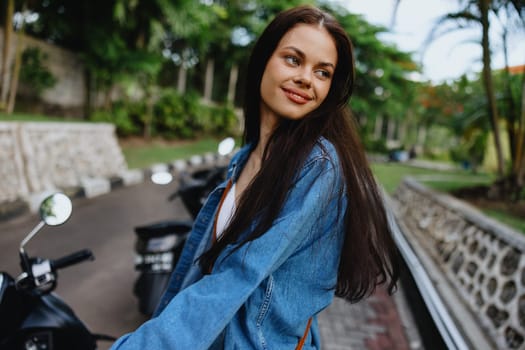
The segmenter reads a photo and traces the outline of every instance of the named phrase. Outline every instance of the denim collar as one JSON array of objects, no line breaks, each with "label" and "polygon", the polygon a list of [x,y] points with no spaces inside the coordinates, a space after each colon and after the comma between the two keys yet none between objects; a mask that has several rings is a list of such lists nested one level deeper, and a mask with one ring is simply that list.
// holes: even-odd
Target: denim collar
[{"label": "denim collar", "polygon": [[253,149],[254,148],[252,144],[245,144],[239,151],[232,161],[230,170],[231,172],[231,178],[233,182],[236,182],[249,157],[250,154]]}]

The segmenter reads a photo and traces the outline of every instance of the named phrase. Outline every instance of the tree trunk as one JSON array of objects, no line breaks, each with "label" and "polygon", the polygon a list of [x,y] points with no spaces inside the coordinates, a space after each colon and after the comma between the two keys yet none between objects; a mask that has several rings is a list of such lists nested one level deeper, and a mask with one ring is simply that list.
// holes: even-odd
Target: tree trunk
[{"label": "tree trunk", "polygon": [[[511,158],[513,165],[516,155],[516,141],[517,123],[519,119],[519,113],[516,102],[512,93],[511,86],[511,80],[509,68],[508,53],[507,38],[508,30],[505,26],[503,29],[502,38],[504,61],[505,68],[503,73],[503,77],[505,100],[507,104],[507,130],[509,138],[509,146]],[[509,14],[507,11],[507,17]]]},{"label": "tree trunk", "polygon": [[9,94],[7,105],[6,112],[9,115],[13,113],[15,105],[17,91],[18,87],[19,75],[21,65],[23,46],[24,42],[23,33],[23,24],[22,29],[18,32],[16,43],[16,50],[14,66],[11,77],[10,81]]},{"label": "tree trunk", "polygon": [[375,123],[374,134],[374,138],[375,140],[379,140],[380,139],[382,135],[383,123],[383,117],[381,116],[376,116]]},{"label": "tree trunk", "polygon": [[407,126],[406,122],[400,121],[398,122],[397,135],[397,139],[401,141],[400,142],[404,143],[407,131]]},{"label": "tree trunk", "polygon": [[231,67],[230,74],[228,88],[227,101],[232,104],[234,104],[235,100],[236,87],[238,78],[238,74],[239,70],[237,65],[235,64]]},{"label": "tree trunk", "polygon": [[387,120],[387,140],[393,140],[395,139],[396,123],[391,117]]},{"label": "tree trunk", "polygon": [[187,71],[187,69],[184,64],[181,64],[181,65],[178,72],[177,89],[177,90],[181,95],[185,93],[186,91]]},{"label": "tree trunk", "polygon": [[92,92],[93,86],[93,76],[90,70],[89,69],[85,69],[84,74],[84,81],[85,91],[83,111],[83,118],[84,120],[88,120],[91,114],[92,110],[93,90]]},{"label": "tree trunk", "polygon": [[8,83],[7,74],[9,65],[8,65],[10,53],[11,40],[13,31],[13,25],[12,21],[14,12],[14,0],[8,0],[6,6],[6,10],[4,28],[4,40],[2,54],[2,65],[0,68],[0,109],[4,109],[6,105],[7,99],[8,87]]},{"label": "tree trunk", "polygon": [[417,130],[417,139],[416,144],[422,146],[424,146],[426,142],[427,134],[427,130],[426,126],[420,125]]},{"label": "tree trunk", "polygon": [[483,62],[483,79],[486,96],[491,127],[494,135],[495,148],[497,159],[498,174],[500,178],[504,176],[504,162],[500,137],[497,111],[494,91],[492,79],[491,64],[489,38],[489,20],[488,16],[489,12],[489,0],[480,0],[479,4],[481,15],[481,21],[483,33],[482,38]]},{"label": "tree trunk", "polygon": [[212,58],[208,60],[206,68],[205,79],[204,96],[204,100],[208,102],[212,100],[213,85],[214,69],[214,58],[213,60]]},{"label": "tree trunk", "polygon": [[395,26],[397,17],[397,14],[401,0],[395,0],[394,2],[394,6],[392,12],[391,22],[390,25],[390,29],[393,30]]},{"label": "tree trunk", "polygon": [[[96,98],[95,91],[96,85],[94,76],[93,72],[91,68],[84,68],[84,86],[85,92],[83,104],[83,114],[82,116],[84,120],[88,120],[92,114],[94,103],[96,103]],[[80,25],[81,31],[81,37],[77,39],[82,43],[81,46],[85,46],[85,43],[90,35],[91,31],[89,19],[92,11],[89,1],[82,1],[82,10],[84,14]]]},{"label": "tree trunk", "polygon": [[152,135],[152,129],[153,117],[154,107],[153,109],[154,104],[152,95],[150,91],[147,92],[146,101],[146,113],[144,123],[144,130],[143,135],[144,139],[148,141],[151,139]]},{"label": "tree trunk", "polygon": [[522,79],[521,112],[521,117],[518,126],[516,148],[516,154],[515,158],[514,167],[516,175],[516,182],[518,189],[524,188],[525,182],[525,75],[524,73]]}]

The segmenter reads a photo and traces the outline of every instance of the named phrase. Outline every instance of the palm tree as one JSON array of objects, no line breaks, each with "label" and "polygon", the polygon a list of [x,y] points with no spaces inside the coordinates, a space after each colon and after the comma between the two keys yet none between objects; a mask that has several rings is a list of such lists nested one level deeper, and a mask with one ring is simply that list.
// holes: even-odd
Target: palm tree
[{"label": "palm tree", "polygon": [[502,35],[502,44],[505,63],[505,68],[502,73],[503,81],[503,105],[507,122],[507,130],[509,137],[509,147],[511,151],[512,165],[510,173],[507,180],[516,200],[518,199],[525,182],[525,156],[524,158],[525,143],[525,74],[522,74],[521,91],[521,111],[519,102],[520,96],[513,95],[512,86],[512,80],[508,60],[508,46],[507,39],[510,31],[517,30],[522,32],[525,28],[525,3],[521,1],[498,0],[494,2],[493,10],[495,14],[500,21],[503,28]]},{"label": "palm tree", "polygon": [[0,68],[0,109],[6,109],[7,100],[8,86],[7,84],[8,80],[7,78],[8,74],[7,72],[9,68],[8,62],[10,54],[11,39],[13,32],[13,24],[14,4],[14,0],[8,0],[5,5],[6,5],[5,9],[4,28],[4,42],[2,54],[2,64]]},{"label": "palm tree", "polygon": [[476,1],[469,1],[469,6],[472,7],[476,6],[479,11],[478,21],[481,23],[482,31],[482,38],[481,42],[482,50],[482,56],[483,66],[482,73],[487,103],[488,112],[493,133],[498,165],[498,174],[501,178],[504,174],[504,164],[498,119],[498,113],[496,103],[496,99],[494,91],[494,85],[492,80],[491,57],[489,33],[490,21],[489,22],[490,0],[478,0]]},{"label": "palm tree", "polygon": [[[491,8],[491,0],[459,0],[462,9],[455,12],[443,15],[436,23],[429,36],[429,43],[436,38],[438,29],[441,29],[445,24],[452,23],[457,31],[465,28],[469,25],[478,25],[481,29],[481,39],[480,43],[482,50],[482,61],[483,63],[482,74],[486,103],[486,112],[488,116],[493,134],[497,159],[497,164],[498,174],[501,179],[504,175],[504,161],[498,119],[499,120],[492,78],[489,31],[490,27],[489,15]],[[450,33],[450,28],[443,32],[439,35]]]},{"label": "palm tree", "polygon": [[[459,11],[442,16],[431,31],[428,41],[432,41],[436,36],[436,31],[445,23],[455,23],[458,30],[465,28],[465,24],[477,24],[481,29],[481,38],[480,45],[482,49],[482,59],[483,65],[482,74],[486,103],[486,110],[494,137],[497,161],[498,174],[501,180],[496,183],[503,184],[509,192],[508,180],[514,182],[512,188],[519,194],[524,185],[525,169],[525,77],[522,88],[522,106],[521,115],[518,120],[515,142],[513,142],[514,149],[513,166],[511,174],[505,179],[504,160],[500,135],[499,120],[491,68],[491,50],[489,33],[490,25],[489,16],[492,10],[496,14],[500,8],[513,9],[524,24],[525,4],[522,0],[458,0],[461,7]],[[394,17],[401,0],[394,0]],[[504,196],[508,195],[503,188],[499,188],[499,193]],[[441,34],[448,33],[448,30]]]}]

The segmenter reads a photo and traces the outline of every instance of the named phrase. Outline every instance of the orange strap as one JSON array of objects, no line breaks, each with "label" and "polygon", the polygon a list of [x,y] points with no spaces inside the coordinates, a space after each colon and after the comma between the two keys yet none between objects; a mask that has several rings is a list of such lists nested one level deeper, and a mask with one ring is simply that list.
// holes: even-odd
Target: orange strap
[{"label": "orange strap", "polygon": [[305,342],[308,335],[312,320],[312,318],[309,318],[305,331],[297,346],[296,346],[295,350],[301,350],[303,347]]}]

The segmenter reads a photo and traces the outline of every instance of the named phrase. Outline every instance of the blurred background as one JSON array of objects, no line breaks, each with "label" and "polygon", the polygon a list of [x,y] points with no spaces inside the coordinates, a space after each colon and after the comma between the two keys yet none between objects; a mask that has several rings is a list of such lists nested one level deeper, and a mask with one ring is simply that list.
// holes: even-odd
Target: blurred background
[{"label": "blurred background", "polygon": [[128,168],[144,168],[156,163],[214,150],[218,138],[232,135],[240,139],[242,107],[245,92],[243,85],[250,49],[266,24],[277,12],[298,4],[313,4],[333,13],[348,32],[355,46],[357,83],[350,105],[357,122],[362,139],[378,177],[388,191],[392,191],[404,175],[426,171],[413,165],[435,162],[446,165],[442,169],[457,175],[444,181],[429,181],[429,185],[461,197],[522,230],[525,165],[524,154],[525,6],[522,1],[442,1],[386,0],[360,1],[292,1],[270,0],[234,1],[192,0],[32,1],[5,0],[1,9],[0,119],[4,121],[41,121],[109,123],[114,126]]},{"label": "blurred background", "polygon": [[[195,170],[204,164],[201,159],[215,160],[219,140],[232,135],[240,146],[247,63],[252,46],[269,21],[280,11],[299,4],[312,4],[327,10],[338,19],[354,43],[357,80],[350,106],[376,178],[388,194],[388,208],[395,212],[396,244],[404,259],[407,273],[394,301],[381,290],[368,300],[351,307],[340,300],[325,312],[321,322],[325,348],[379,349],[374,342],[383,344],[382,349],[479,349],[486,336],[488,348],[523,348],[525,337],[525,160],[525,4],[523,0],[350,0],[346,1],[244,0],[5,0],[0,3],[0,252],[0,266],[14,275],[19,269],[16,252],[20,241],[37,221],[35,210],[34,195],[59,189],[74,198],[74,217],[53,235],[38,237],[31,248],[46,256],[58,256],[83,246],[92,249],[98,261],[63,272],[58,291],[86,323],[116,336],[132,330],[146,320],[138,311],[132,291],[134,280],[134,227],[157,220],[189,218],[180,199],[167,204],[166,195],[174,190],[152,184],[146,176],[160,166],[177,174],[183,165]],[[409,309],[417,322],[404,322],[403,311]],[[412,338],[409,330],[417,328],[422,340]]]}]

